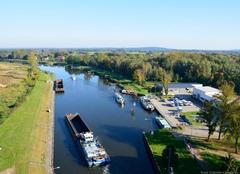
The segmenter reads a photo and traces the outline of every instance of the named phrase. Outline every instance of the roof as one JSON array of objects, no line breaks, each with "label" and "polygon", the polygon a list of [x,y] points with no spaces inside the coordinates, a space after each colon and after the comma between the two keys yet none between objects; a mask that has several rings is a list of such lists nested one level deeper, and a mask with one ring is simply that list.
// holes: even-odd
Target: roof
[{"label": "roof", "polygon": [[217,89],[209,86],[195,86],[195,88],[205,92],[206,93],[220,93],[220,90]]},{"label": "roof", "polygon": [[[202,84],[196,83],[170,83],[169,86],[169,88],[194,88],[196,86],[202,86]],[[157,84],[156,87],[161,87],[162,85],[161,84]]]}]

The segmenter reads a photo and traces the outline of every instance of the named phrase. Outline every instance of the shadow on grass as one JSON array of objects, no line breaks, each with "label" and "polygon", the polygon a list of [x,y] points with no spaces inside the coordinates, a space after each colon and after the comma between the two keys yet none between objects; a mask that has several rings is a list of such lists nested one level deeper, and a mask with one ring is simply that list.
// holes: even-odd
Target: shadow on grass
[{"label": "shadow on grass", "polygon": [[174,169],[176,174],[177,173],[186,173],[184,174],[200,173],[196,162],[193,158],[189,151],[187,150],[185,145],[183,141],[182,140],[178,140],[167,130],[159,130],[154,133],[154,135],[148,134],[146,134],[147,139],[153,152],[154,157],[158,165],[160,166],[162,173],[167,173],[167,167],[163,165],[162,158],[161,159],[162,152],[168,144],[169,145],[174,145],[177,151],[178,157],[179,155],[178,166]]}]

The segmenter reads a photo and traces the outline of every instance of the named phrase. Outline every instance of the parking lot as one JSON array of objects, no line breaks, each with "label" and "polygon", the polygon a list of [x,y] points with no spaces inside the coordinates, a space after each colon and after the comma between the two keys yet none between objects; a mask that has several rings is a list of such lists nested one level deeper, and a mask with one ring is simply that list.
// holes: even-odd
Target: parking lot
[{"label": "parking lot", "polygon": [[[198,112],[200,109],[198,105],[192,100],[185,100],[186,101],[185,104],[178,102],[182,100],[178,99],[175,102],[174,99],[173,99],[162,101],[155,99],[151,99],[152,104],[154,105],[156,109],[169,123],[172,127],[177,127],[181,125],[188,125],[188,122],[187,122],[180,117],[181,113],[190,112]],[[189,102],[188,105],[187,102],[188,102]]]}]

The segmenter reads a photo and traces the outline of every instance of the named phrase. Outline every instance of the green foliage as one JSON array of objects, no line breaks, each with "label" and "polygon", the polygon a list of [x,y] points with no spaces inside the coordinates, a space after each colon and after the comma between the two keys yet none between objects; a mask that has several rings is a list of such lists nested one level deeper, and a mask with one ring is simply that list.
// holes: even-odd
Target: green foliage
[{"label": "green foliage", "polygon": [[[37,125],[36,121],[41,103],[41,102],[45,101],[42,94],[46,89],[47,84],[46,82],[47,78],[48,78],[46,74],[40,73],[40,79],[38,79],[35,86],[27,96],[27,100],[22,103],[20,107],[15,108],[15,111],[10,114],[9,118],[4,121],[0,126],[0,146],[2,147],[2,151],[0,151],[0,171],[15,166],[17,173],[27,173],[26,168],[29,161],[26,156],[29,152],[29,150],[32,146],[31,142],[31,138],[33,127]],[[1,101],[0,103],[0,109],[1,107]]]},{"label": "green foliage", "polygon": [[192,173],[196,174],[200,173],[196,162],[193,158],[189,151],[187,150],[185,145],[183,141],[181,140],[177,140],[168,130],[163,129],[159,130],[158,130],[152,135],[149,133],[146,134],[146,137],[154,156],[154,158],[159,166],[163,174],[167,174],[169,172],[168,171],[162,160],[162,154],[165,148],[169,145],[174,145],[176,152],[178,156],[178,164],[174,170],[174,173],[179,174],[183,173],[186,174],[192,174]]},{"label": "green foliage", "polygon": [[165,149],[163,150],[162,155],[162,161],[165,166],[165,168],[168,168],[168,171],[170,167],[174,167],[173,168],[177,167],[179,161],[177,152],[176,151],[176,147],[175,149],[174,145],[167,145]]},{"label": "green foliage", "polygon": [[209,171],[226,172],[235,173],[240,172],[240,161],[237,161],[231,154],[227,154],[229,155],[225,157],[210,153],[204,152],[202,154],[204,161],[206,161],[209,165]]},{"label": "green foliage", "polygon": [[206,123],[207,128],[208,126],[208,136],[207,140],[209,141],[211,135],[215,132],[217,125],[217,121],[216,110],[212,102],[205,102],[204,105],[205,106],[201,109],[200,114],[205,121]]},{"label": "green foliage", "polygon": [[143,85],[143,83],[145,80],[145,75],[143,71],[144,70],[138,69],[136,69],[133,73],[133,80],[138,83],[138,84]]}]

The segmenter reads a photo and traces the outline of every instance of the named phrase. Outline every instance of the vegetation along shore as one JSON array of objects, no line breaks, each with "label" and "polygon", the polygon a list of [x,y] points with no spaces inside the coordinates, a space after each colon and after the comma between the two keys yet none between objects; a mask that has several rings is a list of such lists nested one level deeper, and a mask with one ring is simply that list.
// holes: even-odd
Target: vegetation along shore
[{"label": "vegetation along shore", "polygon": [[52,173],[52,166],[53,118],[54,101],[53,103],[54,95],[52,91],[51,75],[38,70],[36,58],[33,54],[29,59],[29,65],[6,63],[0,63],[1,72],[0,70],[1,85],[0,89],[1,95],[1,109],[0,116],[1,120],[0,131],[0,170],[4,173],[33,173],[37,174]]}]

